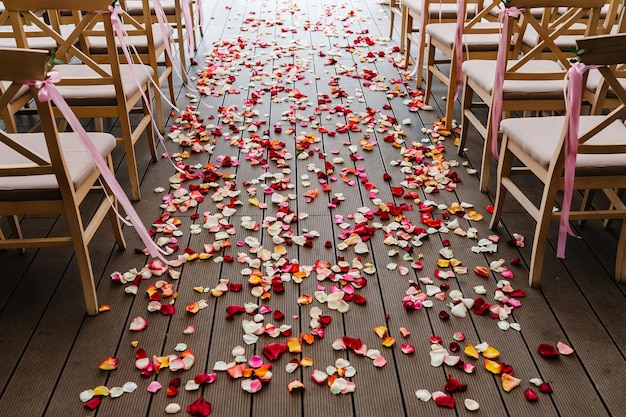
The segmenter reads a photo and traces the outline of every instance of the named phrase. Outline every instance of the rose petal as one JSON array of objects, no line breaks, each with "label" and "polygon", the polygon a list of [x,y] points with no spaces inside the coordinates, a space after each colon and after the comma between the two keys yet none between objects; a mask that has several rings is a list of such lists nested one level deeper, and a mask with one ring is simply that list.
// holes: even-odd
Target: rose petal
[{"label": "rose petal", "polygon": [[501,381],[503,389],[507,392],[509,392],[516,387],[520,385],[521,381],[521,379],[516,378],[509,374],[505,373],[504,372],[501,376]]},{"label": "rose petal", "polygon": [[524,391],[524,395],[527,401],[532,402],[537,402],[539,398],[532,388],[528,388]]},{"label": "rose petal", "polygon": [[428,402],[432,397],[431,393],[427,390],[421,389],[415,392],[415,394],[419,400],[423,401],[424,402]]},{"label": "rose petal", "polygon": [[558,342],[557,344],[557,348],[558,352],[562,355],[570,355],[574,353],[574,351],[572,348],[565,344],[561,342]]},{"label": "rose petal", "polygon": [[471,411],[475,411],[479,409],[479,403],[472,399],[466,398],[464,401],[464,405],[467,410]]},{"label": "rose petal", "polygon": [[151,393],[155,393],[159,391],[162,387],[161,383],[157,381],[153,381],[148,385],[147,390],[147,391]]},{"label": "rose petal", "polygon": [[432,393],[432,397],[436,404],[441,407],[449,408],[453,409],[455,406],[455,400],[453,397],[449,396],[442,392],[438,391]]},{"label": "rose petal", "polygon": [[136,316],[132,321],[129,327],[129,330],[138,332],[144,330],[147,326],[147,321],[141,317],[140,316]]}]

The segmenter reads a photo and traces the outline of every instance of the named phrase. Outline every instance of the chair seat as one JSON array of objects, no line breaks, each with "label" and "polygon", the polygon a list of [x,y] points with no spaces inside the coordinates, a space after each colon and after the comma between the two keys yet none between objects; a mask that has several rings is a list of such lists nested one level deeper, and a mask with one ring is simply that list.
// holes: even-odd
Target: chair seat
[{"label": "chair seat", "polygon": [[[481,51],[497,51],[499,42],[499,34],[495,33],[481,34],[467,34],[463,36],[463,50],[476,52]],[[427,26],[426,31],[430,38],[435,40],[451,49],[456,40],[456,23],[434,23]],[[497,22],[483,22],[475,25],[474,28],[496,29],[502,26]]]},{"label": "chair seat", "polygon": [[[140,36],[130,36],[125,38],[125,43],[130,47],[134,47],[138,53],[144,55],[149,53],[149,43],[147,37],[142,35]],[[107,47],[106,38],[103,36],[89,36],[90,53],[95,54],[107,54]],[[158,49],[162,48],[166,41],[163,35],[163,32],[159,24],[153,24],[152,27],[154,47]],[[128,31],[135,29],[132,25],[125,25],[125,29]],[[119,42],[116,37],[116,44],[118,47],[120,55],[124,52],[119,47]],[[173,32],[172,28],[168,25],[168,30],[171,34]]]},{"label": "chair seat", "polygon": [[[58,42],[51,37],[45,36],[40,37],[30,36],[28,38],[28,42],[30,49],[38,49],[51,51],[58,48]],[[11,26],[0,26],[0,48],[16,48],[16,43],[13,30]],[[74,30],[75,26],[73,25],[60,25],[60,32],[63,37],[67,37]],[[33,26],[26,25],[25,28],[26,33],[35,33],[40,32],[40,29]]]},{"label": "chair seat", "polygon": [[[60,199],[61,195],[55,175],[42,175],[39,176],[0,177],[0,201],[22,201],[49,200]],[[59,133],[60,147],[65,159],[72,182],[76,188],[83,184],[94,171],[94,165],[90,156],[84,148],[77,135],[72,132]],[[18,134],[8,134],[11,138],[44,159],[48,159],[48,151],[43,133],[20,133]],[[89,133],[90,137],[101,155],[105,157],[112,152],[116,145],[115,137],[110,133]],[[0,166],[27,164],[34,167],[33,163],[4,144],[0,142]]]},{"label": "chair seat", "polygon": [[[524,73],[563,72],[561,79],[557,80],[525,81],[527,80],[505,80],[503,87],[503,96],[504,100],[545,99],[553,98],[562,100],[564,83],[563,79],[565,72],[558,62],[547,60],[533,60],[524,65],[519,72]],[[464,62],[462,66],[463,72],[482,89],[491,94],[493,89],[497,62],[492,60],[470,60]],[[509,61],[509,66],[514,65],[515,61]]]},{"label": "chair seat", "polygon": [[[435,2],[429,5],[429,16],[432,21],[437,21],[439,18],[447,20],[456,19],[457,15],[458,7],[456,4],[446,3],[441,4],[437,2]],[[406,5],[409,10],[422,16],[423,0],[404,0],[403,4]],[[477,13],[477,4],[467,4],[467,14],[468,18],[474,17]]]},{"label": "chair seat", "polygon": [[[500,125],[500,129],[508,136],[509,140],[516,144],[531,157],[545,167],[549,166],[562,133],[565,121],[565,116],[550,116],[552,117],[522,118],[512,118],[503,120]],[[600,175],[626,175],[626,154],[579,154],[577,157],[576,174],[589,176]],[[585,143],[592,144],[622,145],[626,143],[626,127],[621,121],[616,121]],[[605,116],[580,116],[580,132],[583,133],[587,131],[605,118]]]},{"label": "chair seat", "polygon": [[[88,88],[81,86],[65,86],[59,85],[58,89],[70,106],[117,106],[117,101],[114,85],[109,85],[95,86]],[[82,78],[99,77],[95,71],[85,65],[77,64],[62,64],[54,67],[54,71],[58,71],[62,78]],[[123,89],[127,98],[131,97],[140,91],[129,65],[120,65],[120,72]],[[134,71],[141,85],[147,84],[152,76],[153,72],[151,67],[144,65],[134,64]],[[106,64],[99,65],[107,71],[110,71],[110,65]]]}]

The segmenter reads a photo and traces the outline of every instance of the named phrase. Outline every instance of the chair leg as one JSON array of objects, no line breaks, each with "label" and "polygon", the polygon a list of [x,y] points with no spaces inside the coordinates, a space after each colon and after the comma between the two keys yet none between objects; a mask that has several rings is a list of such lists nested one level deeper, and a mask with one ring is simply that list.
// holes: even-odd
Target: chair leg
[{"label": "chair leg", "polygon": [[401,52],[404,52],[405,58],[405,68],[408,68],[410,60],[411,46],[411,40],[408,36],[413,33],[413,18],[405,7],[403,5],[403,17],[405,13],[406,15],[402,24],[405,26],[404,33],[401,40]]},{"label": "chair leg", "polygon": [[452,124],[454,108],[456,92],[457,85],[456,78],[457,69],[456,71],[455,57],[451,61],[450,71],[450,75],[448,79],[448,86],[446,98],[445,125],[447,130],[452,130]]},{"label": "chair leg", "polygon": [[557,185],[560,178],[553,178],[544,186],[544,190],[537,220],[531,255],[529,274],[529,286],[534,287],[539,286],[542,272],[545,250],[547,243],[553,208],[558,188]]},{"label": "chair leg", "polygon": [[185,40],[182,25],[178,24],[177,26],[178,46],[179,51],[178,51],[181,68],[181,74],[183,83],[186,84],[188,83],[187,71],[186,50]]},{"label": "chair leg", "polygon": [[470,112],[472,108],[473,90],[468,82],[468,78],[464,77],[465,81],[464,81],[462,101],[461,118],[461,133],[458,144],[457,149],[457,155],[461,155],[463,153],[467,139],[470,122],[466,115],[466,112]]},{"label": "chair leg", "polygon": [[[389,38],[392,39],[393,37],[394,26],[395,18],[395,14],[391,8],[390,11],[390,23]],[[403,52],[401,47],[400,53],[401,52]]]},{"label": "chair leg", "polygon": [[65,203],[68,225],[71,233],[75,255],[78,264],[85,302],[87,313],[89,315],[97,315],[99,309],[93,272],[84,232],[83,224],[78,209],[73,200]]},{"label": "chair leg", "polygon": [[[157,161],[157,151],[156,146],[153,129],[151,125],[146,127],[146,134],[149,148],[153,163]],[[143,103],[143,113],[145,117],[149,115],[148,109],[145,103]],[[149,101],[150,88],[146,88],[145,94],[147,95]]]},{"label": "chair leg", "polygon": [[426,33],[425,28],[420,28],[418,49],[418,53],[419,59],[416,59],[415,65],[417,66],[417,74],[416,78],[417,88],[421,88],[423,82],[424,62],[424,54],[426,47]]},{"label": "chair leg", "polygon": [[[109,209],[108,214],[112,227],[113,231],[118,247],[122,250],[126,249],[126,244],[125,239],[123,235],[121,223],[118,213],[119,212],[117,198],[115,198],[113,194],[106,184],[103,180],[102,183],[105,188],[107,194],[112,201],[108,202],[108,201],[104,204],[111,204]],[[107,158],[107,163],[111,172],[114,172],[114,168],[112,158],[110,153]]]},{"label": "chair leg", "polygon": [[161,95],[161,91],[155,91],[159,89],[158,84],[154,86],[154,105],[153,114],[156,113],[156,124],[158,129],[161,134],[165,134],[165,120],[163,106],[163,101]]},{"label": "chair leg", "polygon": [[435,65],[435,49],[432,44],[432,42],[429,42],[429,46],[428,51],[426,81],[426,85],[424,99],[424,103],[429,103],[432,91],[433,73],[430,68]]},{"label": "chair leg", "polygon": [[511,174],[514,155],[506,149],[507,138],[505,137],[502,142],[501,159],[499,166],[498,164],[496,197],[495,198],[494,209],[489,226],[492,231],[496,229],[500,220],[502,213],[507,192],[506,188],[503,184],[503,180],[509,178]]},{"label": "chair leg", "polygon": [[491,167],[492,154],[491,150],[492,148],[492,141],[496,140],[497,142],[498,138],[493,136],[492,129],[491,129],[493,113],[491,110],[492,106],[489,106],[490,110],[487,122],[486,135],[483,146],[481,165],[481,171],[479,183],[479,188],[481,192],[486,192],[488,187]]}]

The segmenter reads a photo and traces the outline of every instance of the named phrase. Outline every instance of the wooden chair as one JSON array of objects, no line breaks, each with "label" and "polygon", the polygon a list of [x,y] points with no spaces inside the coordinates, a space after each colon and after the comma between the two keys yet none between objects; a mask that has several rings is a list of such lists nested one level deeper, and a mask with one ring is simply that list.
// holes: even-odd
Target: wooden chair
[{"label": "wooden chair", "polygon": [[[491,229],[496,227],[501,216],[506,195],[510,193],[537,222],[534,236],[530,263],[529,280],[531,286],[536,286],[540,283],[544,254],[548,238],[549,225],[553,221],[562,221],[561,212],[553,212],[558,192],[563,190],[568,182],[565,176],[568,172],[567,162],[571,160],[573,169],[568,171],[573,175],[572,190],[602,189],[612,206],[605,210],[588,210],[584,205],[580,211],[571,211],[567,219],[571,220],[592,219],[626,219],[626,207],[616,190],[626,188],[626,129],[623,120],[626,115],[626,92],[613,73],[614,65],[626,63],[626,34],[591,37],[577,41],[578,48],[585,50],[579,58],[586,65],[604,65],[598,70],[620,99],[622,104],[605,116],[598,115],[580,116],[580,132],[573,132],[573,139],[578,148],[568,155],[568,140],[566,122],[579,114],[572,111],[568,115],[536,118],[511,118],[501,121],[503,136],[500,163],[498,167],[498,184],[495,208],[490,225]],[[544,184],[541,202],[537,206],[514,181],[516,171],[512,169],[514,159],[518,160]],[[626,227],[622,226],[617,249],[615,276],[618,281],[626,281]],[[562,246],[565,228],[562,223],[559,244]],[[571,201],[565,196],[563,200],[564,210]],[[556,253],[563,257],[563,246]]]},{"label": "wooden chair", "polygon": [[[152,69],[154,85],[154,112],[158,128],[161,133],[165,133],[165,122],[161,89],[167,81],[169,87],[170,99],[173,104],[176,100],[173,79],[173,71],[171,59],[166,52],[167,43],[171,39],[155,24],[145,24],[140,22],[150,22],[150,0],[141,0],[140,2],[143,6],[143,18],[137,19],[125,13],[122,17],[126,34],[125,42],[131,50],[131,57],[135,63],[149,65]],[[98,63],[110,63],[104,27],[95,20],[83,30],[80,39],[81,49]],[[79,24],[84,14],[75,11],[73,14],[74,26]],[[55,21],[63,17],[56,11],[49,11],[50,20]],[[126,58],[118,43],[118,55],[121,63],[126,63]]]},{"label": "wooden chair", "polygon": [[[123,249],[125,245],[119,220],[114,209],[117,205],[115,197],[101,198],[95,212],[90,210],[88,222],[84,224],[80,206],[98,181],[100,173],[75,133],[59,133],[56,127],[53,109],[50,103],[34,99],[41,122],[43,133],[7,133],[0,130],[0,215],[14,219],[18,215],[61,215],[67,219],[69,233],[65,236],[23,237],[18,224],[14,223],[16,229],[10,237],[0,235],[0,249],[13,249],[73,246],[83,288],[87,314],[96,315],[99,307],[96,294],[96,288],[87,246],[105,218],[109,217],[118,246]],[[0,49],[0,79],[12,83],[5,93],[0,96],[0,107],[13,100],[12,95],[23,88],[20,82],[46,79],[46,66],[49,58],[47,51],[16,49]],[[111,152],[116,146],[115,137],[106,133],[93,133],[89,136],[112,170]],[[36,87],[30,86],[32,96],[37,97]]]},{"label": "wooden chair", "polygon": [[[26,94],[29,88],[24,87],[21,91],[22,94],[16,94],[13,101],[7,104],[7,106],[0,109],[0,117],[3,121],[7,132],[17,132],[15,116],[19,111],[31,111],[24,108],[30,100],[30,95]],[[9,14],[0,2],[0,48],[17,48],[14,32],[9,20]],[[38,29],[34,22],[25,21],[26,25],[24,30],[31,31],[32,35],[30,45],[31,48],[52,51],[58,46],[56,40],[48,36],[43,36]],[[71,26],[66,25],[57,28],[65,33],[71,32]],[[9,82],[0,83],[0,93],[4,91],[10,83]],[[44,21],[42,16],[37,15],[38,22]]]},{"label": "wooden chair", "polygon": [[[498,60],[473,60],[465,61],[462,67],[465,77],[462,101],[462,131],[459,143],[459,154],[464,148],[469,129],[472,125],[484,139],[481,168],[480,185],[481,191],[486,191],[488,184],[492,150],[496,148],[497,128],[500,118],[514,111],[533,112],[565,111],[565,104],[563,98],[563,77],[571,64],[572,52],[565,53],[555,42],[558,37],[568,35],[570,28],[584,21],[586,26],[586,36],[595,34],[598,27],[600,9],[604,6],[604,0],[510,0],[507,6],[522,9],[518,16],[508,19],[508,26],[501,29],[505,45],[510,45],[509,51],[501,47],[499,52],[508,54],[500,56]],[[521,41],[524,36],[524,31],[531,27],[543,36],[534,48],[520,57]],[[531,12],[532,7],[547,7],[542,16],[555,16],[558,7],[568,7],[567,12],[556,17],[557,24],[545,25],[546,19],[537,19]],[[488,117],[486,126],[481,120],[485,105],[488,109]],[[503,74],[503,84],[496,85],[496,75],[498,71]],[[501,111],[493,110],[496,103],[501,103]],[[551,52],[552,58],[548,59],[547,51]],[[479,97],[478,101],[474,102],[474,96]]]},{"label": "wooden chair", "polygon": [[[162,7],[167,19],[167,22],[175,28],[175,39],[178,44],[178,50],[181,68],[181,74],[184,83],[187,83],[187,62],[195,63],[193,55],[187,46],[185,34],[188,31],[191,37],[193,45],[193,51],[197,51],[198,41],[195,25],[199,22],[202,11],[200,2],[193,0],[160,0]],[[153,1],[150,1],[150,20],[145,20],[144,8],[141,0],[121,0],[122,6],[128,14],[139,20],[148,21],[153,23],[157,22]],[[188,7],[192,18],[194,27],[188,28],[186,24],[183,7]],[[204,35],[202,25],[198,24],[200,37]]]},{"label": "wooden chair", "polygon": [[[500,0],[493,0],[471,18],[463,19],[467,12],[467,8],[473,5],[477,7],[482,5],[482,1],[468,0],[465,4],[465,9],[456,23],[429,24],[426,29],[429,41],[427,60],[427,66],[426,87],[424,101],[429,103],[432,92],[432,85],[433,77],[436,77],[447,86],[445,119],[447,128],[451,128],[451,123],[453,118],[454,100],[460,88],[457,73],[461,69],[456,48],[461,48],[462,60],[473,59],[495,59],[497,55],[500,26],[500,22],[486,22],[485,19],[492,9],[496,8],[500,4]],[[462,32],[463,45],[457,45],[457,30]],[[443,59],[439,56],[443,54]]]},{"label": "wooden chair", "polygon": [[[154,140],[151,116],[145,103],[150,103],[150,80],[153,75],[151,66],[120,64],[110,15],[105,12],[110,4],[110,0],[93,0],[88,3],[80,0],[4,0],[4,4],[10,16],[18,46],[22,48],[28,48],[31,31],[27,33],[24,29],[24,19],[33,19],[34,11],[44,9],[53,12],[64,10],[75,12],[85,11],[83,17],[72,32],[66,36],[49,25],[40,24],[39,27],[42,32],[59,40],[56,55],[67,63],[55,65],[54,70],[61,74],[62,80],[58,85],[59,90],[74,112],[80,118],[118,118],[122,134],[116,141],[124,147],[131,188],[131,195],[134,200],[140,200],[140,192],[136,156],[134,145],[142,135],[146,135],[149,145],[152,159],[156,160],[156,148]],[[95,22],[104,28],[108,54],[108,64],[100,64],[76,46],[84,30]],[[131,114],[134,106],[140,104],[139,117],[131,122]],[[88,4],[90,10],[84,10]]]},{"label": "wooden chair", "polygon": [[[423,70],[425,51],[429,46],[427,43],[426,27],[433,23],[454,23],[457,21],[458,9],[457,0],[405,0],[403,4],[403,25],[404,29],[402,39],[405,46],[405,62],[408,64],[410,60],[411,46],[414,43],[417,47],[417,53],[415,61],[416,84],[419,89],[423,81]],[[470,1],[467,5],[465,13],[468,18],[473,18],[478,13],[479,7],[479,1]]]}]

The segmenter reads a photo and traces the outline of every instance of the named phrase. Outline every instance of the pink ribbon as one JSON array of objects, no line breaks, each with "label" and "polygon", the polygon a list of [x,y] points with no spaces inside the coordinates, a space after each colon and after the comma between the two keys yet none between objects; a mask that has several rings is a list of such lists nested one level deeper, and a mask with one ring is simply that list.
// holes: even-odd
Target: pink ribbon
[{"label": "pink ribbon", "polygon": [[588,65],[579,62],[572,64],[566,75],[567,84],[564,87],[564,91],[566,110],[566,120],[564,150],[564,194],[560,220],[557,248],[557,258],[565,258],[566,235],[577,236],[572,230],[569,221],[574,187],[576,164],[576,159],[578,151],[579,139],[579,125],[582,97],[582,92],[584,75],[587,71],[599,67],[594,65]]},{"label": "pink ribbon", "polygon": [[188,55],[189,59],[193,59],[194,53],[194,44],[193,39],[195,35],[194,32],[196,26],[193,21],[191,14],[191,8],[189,0],[181,0],[181,5],[185,27],[185,42],[188,48]]},{"label": "pink ribbon", "polygon": [[464,81],[464,74],[462,69],[463,57],[462,58],[463,50],[463,36],[466,17],[466,0],[457,0],[457,16],[454,51],[455,51],[455,82],[456,84],[454,100],[456,100]]},{"label": "pink ribbon", "polygon": [[26,81],[20,83],[26,85],[34,85],[38,90],[38,100],[41,102],[51,101],[56,106],[80,140],[86,150],[100,171],[101,177],[117,199],[129,218],[131,223],[149,252],[150,256],[158,258],[166,264],[169,265],[173,264],[162,256],[165,252],[155,244],[129,199],[111,171],[107,163],[101,155],[91,140],[80,122],[53,83],[60,81],[61,77],[57,72],[51,72],[46,80],[40,81]]},{"label": "pink ribbon", "polygon": [[500,17],[502,21],[497,58],[493,92],[493,101],[491,114],[492,120],[492,153],[495,159],[498,160],[498,132],[502,114],[503,88],[504,79],[508,58],[510,37],[509,24],[509,17],[518,18],[521,13],[526,9],[512,7],[510,8],[503,8],[500,13]]},{"label": "pink ribbon", "polygon": [[[131,57],[130,50],[125,41],[127,35],[119,15],[125,13],[118,2],[113,6],[109,6],[107,11],[95,11],[96,14],[110,14],[111,20],[115,35],[119,42],[132,76],[140,92],[147,111],[149,113],[152,125],[159,141],[167,154],[167,149],[164,138],[161,134],[156,123],[156,119],[153,114],[151,102],[145,94],[143,87],[135,70],[136,69],[135,62]],[[168,154],[170,162],[178,172],[184,172],[170,159]],[[177,107],[167,99],[165,100],[174,110],[179,111]],[[160,88],[150,76],[150,81],[160,93]],[[139,55],[133,44],[132,47],[135,54],[140,62]]]}]

